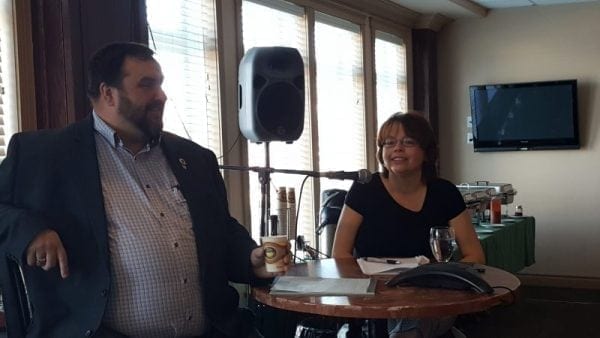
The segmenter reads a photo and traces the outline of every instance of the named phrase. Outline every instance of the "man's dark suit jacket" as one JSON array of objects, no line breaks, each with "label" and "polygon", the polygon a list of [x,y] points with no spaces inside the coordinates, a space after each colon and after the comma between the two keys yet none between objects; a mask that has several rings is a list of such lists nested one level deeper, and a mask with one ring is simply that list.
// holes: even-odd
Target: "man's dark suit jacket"
[{"label": "man's dark suit jacket", "polygon": [[[62,129],[20,133],[11,139],[7,156],[0,166],[0,283],[4,298],[9,337],[21,337],[27,331],[27,337],[64,338],[93,336],[100,325],[110,292],[110,268],[107,238],[107,226],[97,160],[92,117]],[[196,239],[205,310],[212,329],[219,332],[216,336],[237,336],[236,329],[241,325],[235,314],[238,306],[238,294],[227,282],[255,282],[249,257],[256,244],[241,225],[229,215],[225,188],[214,154],[192,142],[165,132],[160,144],[187,200],[192,219]],[[63,280],[57,267],[49,271],[27,266],[25,254],[29,244],[37,234],[46,229],[54,229],[59,234],[68,255],[70,276]],[[16,263],[21,266],[31,306],[32,319],[27,328],[21,327],[19,310],[27,306],[18,302]],[[169,290],[165,290],[165,297],[169,297]]]}]

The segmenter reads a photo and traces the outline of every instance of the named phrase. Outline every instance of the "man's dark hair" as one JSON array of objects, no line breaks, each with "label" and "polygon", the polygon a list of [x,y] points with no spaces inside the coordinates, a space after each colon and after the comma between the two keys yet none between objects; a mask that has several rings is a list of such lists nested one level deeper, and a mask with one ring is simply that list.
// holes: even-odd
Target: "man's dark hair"
[{"label": "man's dark hair", "polygon": [[94,100],[98,98],[100,94],[99,88],[101,83],[105,83],[110,86],[120,88],[123,77],[122,68],[124,62],[127,57],[131,57],[142,60],[154,60],[153,56],[154,52],[149,48],[142,44],[130,42],[119,42],[106,45],[93,54],[88,65],[88,77],[87,94],[90,99]]}]

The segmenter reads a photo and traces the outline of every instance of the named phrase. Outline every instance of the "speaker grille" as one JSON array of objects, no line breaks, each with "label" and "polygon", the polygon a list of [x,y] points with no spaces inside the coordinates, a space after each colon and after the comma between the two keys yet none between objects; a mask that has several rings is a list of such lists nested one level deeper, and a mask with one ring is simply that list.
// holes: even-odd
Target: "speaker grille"
[{"label": "speaker grille", "polygon": [[272,132],[279,138],[289,138],[291,137],[298,138],[302,131],[303,122],[304,100],[297,88],[288,82],[279,82],[267,86],[259,97],[257,104],[258,121],[260,121],[263,128]]},{"label": "speaker grille", "polygon": [[241,60],[239,72],[239,117],[240,129],[246,138],[253,142],[280,141],[290,142],[298,139],[302,135],[304,120],[304,67],[301,55],[296,49],[285,47],[254,47],[249,50]]}]

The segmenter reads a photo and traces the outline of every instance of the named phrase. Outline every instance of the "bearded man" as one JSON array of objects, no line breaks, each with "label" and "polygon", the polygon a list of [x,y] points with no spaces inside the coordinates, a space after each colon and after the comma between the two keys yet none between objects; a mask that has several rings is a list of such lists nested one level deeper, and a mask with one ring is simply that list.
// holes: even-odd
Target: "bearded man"
[{"label": "bearded man", "polygon": [[93,54],[88,68],[89,78],[87,92],[94,109],[88,118],[59,130],[48,130],[16,134],[11,140],[7,156],[0,166],[0,287],[3,293],[9,337],[255,337],[259,335],[238,308],[238,295],[228,282],[261,283],[275,275],[265,271],[263,252],[250,237],[246,229],[230,216],[224,185],[214,153],[190,141],[162,131],[164,106],[167,98],[162,88],[163,76],[160,65],[153,57],[153,51],[143,45],[125,42],[110,44]]}]

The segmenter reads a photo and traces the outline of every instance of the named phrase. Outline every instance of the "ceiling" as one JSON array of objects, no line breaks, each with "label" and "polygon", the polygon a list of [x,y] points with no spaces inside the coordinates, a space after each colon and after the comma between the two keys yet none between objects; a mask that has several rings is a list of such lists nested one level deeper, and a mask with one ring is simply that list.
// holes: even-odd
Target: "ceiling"
[{"label": "ceiling", "polygon": [[442,15],[449,19],[485,17],[489,10],[505,8],[532,6],[539,6],[565,4],[587,2],[597,2],[600,0],[389,0],[424,16]]}]

